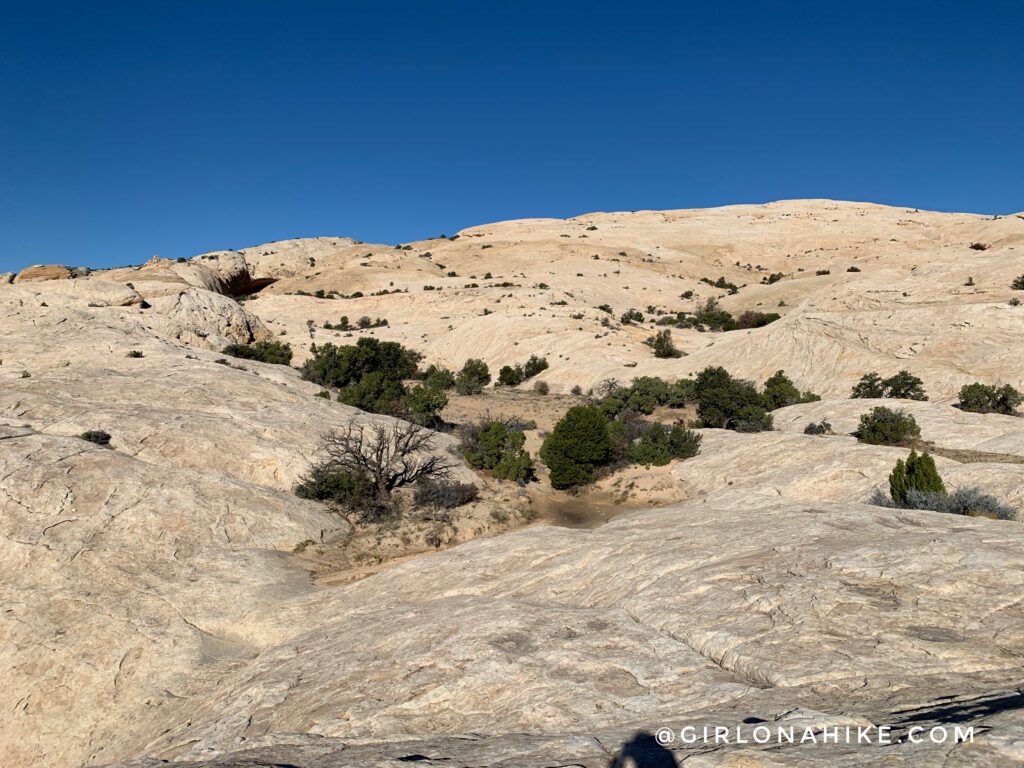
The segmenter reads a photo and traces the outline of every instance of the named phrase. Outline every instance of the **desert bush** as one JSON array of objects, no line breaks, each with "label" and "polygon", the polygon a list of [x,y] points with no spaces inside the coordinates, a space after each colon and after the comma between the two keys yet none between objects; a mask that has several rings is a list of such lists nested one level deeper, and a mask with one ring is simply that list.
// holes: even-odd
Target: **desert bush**
[{"label": "desert bush", "polygon": [[717,280],[711,280],[710,278],[704,277],[700,278],[700,281],[717,288],[728,290],[730,294],[734,294],[738,292],[739,288],[734,284],[725,280],[724,276],[720,276]]},{"label": "desert bush", "polygon": [[578,384],[571,386],[570,393],[575,396],[580,396],[584,393],[582,387]]},{"label": "desert bush", "polygon": [[431,364],[424,373],[423,380],[424,385],[437,389],[446,390],[453,388],[455,384],[455,374],[451,371],[443,367]]},{"label": "desert bush", "polygon": [[736,324],[739,329],[750,329],[762,327],[780,319],[781,315],[777,313],[767,313],[759,311],[747,310],[739,315],[736,319]]},{"label": "desert bush", "polygon": [[739,327],[731,313],[721,308],[715,298],[708,298],[704,304],[697,309],[692,318],[692,322],[697,328],[704,327],[713,331],[724,331],[735,330]]},{"label": "desert bush", "polygon": [[90,430],[83,433],[79,436],[82,440],[96,444],[101,446],[108,447],[111,440],[111,435],[103,430]]},{"label": "desert bush", "polygon": [[294,493],[301,498],[335,503],[349,511],[358,511],[373,505],[375,501],[375,493],[368,474],[362,471],[353,471],[333,466],[327,463],[320,463],[312,466],[295,487]]},{"label": "desert bush", "polygon": [[237,358],[253,360],[270,364],[289,365],[293,354],[292,350],[289,344],[273,340],[271,341],[262,341],[251,345],[247,344],[230,344],[222,349],[222,353]]},{"label": "desert bush", "polygon": [[599,408],[589,405],[571,407],[543,443],[540,452],[541,458],[550,471],[552,487],[561,489],[588,484],[593,478],[595,468],[608,460],[612,450],[607,420]]},{"label": "desert bush", "polygon": [[533,391],[537,394],[542,395],[546,395],[550,393],[550,388],[547,382],[543,381],[536,381],[533,387]]},{"label": "desert bush", "polygon": [[545,357],[539,357],[532,354],[525,364],[512,366],[506,365],[499,369],[498,384],[504,386],[517,386],[548,368],[548,363]]},{"label": "desert bush", "polygon": [[413,500],[416,507],[430,507],[442,509],[451,509],[471,503],[477,500],[479,494],[476,486],[470,483],[462,483],[447,481],[440,481],[426,480],[419,483],[416,488]]},{"label": "desert bush", "polygon": [[480,394],[491,380],[491,376],[488,367],[484,361],[477,359],[468,359],[456,377],[455,387],[458,394],[469,395]]},{"label": "desert bush", "polygon": [[529,379],[548,369],[549,365],[546,357],[542,357],[532,354],[523,367],[524,375],[524,379]]},{"label": "desert bush", "polygon": [[823,419],[819,422],[812,422],[807,425],[804,430],[804,434],[813,435],[825,435],[832,434],[832,425],[827,420]]},{"label": "desert bush", "polygon": [[884,397],[885,392],[885,388],[882,378],[875,372],[869,372],[863,376],[853,388],[851,392],[851,398],[872,399],[880,398]]},{"label": "desert bush", "polygon": [[766,411],[764,400],[753,384],[733,378],[723,367],[707,367],[699,373],[694,382],[694,395],[698,402],[698,416],[702,426],[730,429],[742,432],[753,432],[771,430],[773,425],[772,416]]},{"label": "desert bush", "polygon": [[905,370],[901,370],[895,375],[885,380],[886,397],[900,399],[909,399],[923,401],[928,399],[924,389],[922,380]]},{"label": "desert bush", "polygon": [[859,427],[854,434],[860,441],[871,444],[890,445],[903,445],[907,444],[920,436],[920,429],[913,416],[901,409],[895,411],[883,406],[878,406],[860,417]]},{"label": "desert bush", "polygon": [[396,415],[404,413],[404,401],[407,391],[402,381],[398,379],[390,378],[382,371],[373,371],[364,375],[359,379],[338,390],[337,401],[366,412]]},{"label": "desert bush", "polygon": [[515,386],[521,383],[524,379],[524,374],[521,366],[515,366],[505,365],[500,368],[498,377],[497,384],[503,386]]},{"label": "desert bush", "polygon": [[466,461],[474,468],[491,470],[495,478],[525,482],[532,480],[535,474],[532,459],[524,449],[525,439],[522,429],[525,425],[511,421],[486,419],[466,427],[461,432],[461,450]]},{"label": "desert bush", "polygon": [[355,345],[339,346],[330,343],[321,346],[313,345],[311,349],[312,357],[305,362],[301,370],[303,378],[323,386],[341,388],[357,383],[368,374],[379,373],[383,379],[400,384],[403,380],[413,378],[422,355],[395,342],[387,342],[374,338],[360,338]]},{"label": "desert bush", "polygon": [[989,517],[1002,520],[1015,520],[1019,517],[1015,509],[991,495],[985,494],[975,487],[962,487],[949,494],[910,490],[904,504],[905,508],[922,509],[946,513]]},{"label": "desert bush", "polygon": [[348,316],[341,316],[337,324],[332,324],[329,322],[324,323],[323,327],[328,330],[347,331],[352,329]]},{"label": "desert bush", "polygon": [[950,493],[921,491],[914,489],[908,490],[905,500],[901,503],[895,501],[881,490],[876,488],[869,499],[869,504],[891,508],[925,510],[943,513],[986,517],[1002,520],[1018,520],[1019,516],[1016,510],[992,495],[986,494],[976,487],[961,487]]},{"label": "desert bush", "polygon": [[664,466],[674,458],[683,459],[696,456],[700,451],[701,436],[677,422],[670,428],[658,423],[649,425],[642,433],[638,440],[630,445],[628,453],[629,459],[635,463],[658,466]]},{"label": "desert bush", "polygon": [[443,424],[439,414],[448,404],[448,398],[443,389],[424,383],[408,390],[405,400],[406,418],[423,425],[436,428]]},{"label": "desert bush", "polygon": [[899,504],[907,503],[908,493],[912,490],[924,493],[946,494],[945,486],[938,472],[932,457],[926,452],[919,455],[912,449],[906,461],[899,459],[889,477],[890,497]]},{"label": "desert bush", "polygon": [[657,332],[654,336],[648,338],[645,343],[652,348],[655,357],[660,358],[678,358],[682,356],[682,352],[675,347],[672,340],[671,331],[666,329]]},{"label": "desert bush", "polygon": [[928,399],[921,380],[904,369],[893,376],[883,380],[876,372],[870,372],[864,375],[851,391],[851,398],[882,398],[909,399],[923,401]]},{"label": "desert bush", "polygon": [[793,383],[785,374],[783,370],[779,370],[772,376],[766,380],[763,391],[764,406],[768,410],[773,410],[795,404],[802,403],[820,401],[820,396],[810,391],[800,392]]},{"label": "desert bush", "polygon": [[1024,401],[1024,395],[1010,385],[997,386],[978,383],[965,385],[960,389],[958,407],[965,411],[984,413],[996,413],[1008,415],[1014,414],[1016,410]]},{"label": "desert bush", "polygon": [[144,357],[144,353],[139,350],[131,350],[127,353],[127,357],[136,359]]},{"label": "desert bush", "polygon": [[644,321],[644,317],[642,313],[634,308],[629,308],[620,318],[620,322],[624,324],[641,323]]},{"label": "desert bush", "polygon": [[600,398],[596,404],[608,418],[612,418],[625,411],[634,411],[649,415],[660,405],[676,408],[684,407],[687,401],[693,399],[693,381],[688,379],[683,379],[671,384],[657,377],[644,376],[634,379],[629,387],[624,387],[614,380],[607,380],[598,387]]}]

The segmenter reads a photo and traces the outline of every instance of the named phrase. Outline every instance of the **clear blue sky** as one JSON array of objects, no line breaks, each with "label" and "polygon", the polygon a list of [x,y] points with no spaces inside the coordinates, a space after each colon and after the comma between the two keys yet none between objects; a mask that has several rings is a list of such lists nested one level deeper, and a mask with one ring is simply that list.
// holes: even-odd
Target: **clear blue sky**
[{"label": "clear blue sky", "polygon": [[285,2],[190,0],[63,3],[27,0],[0,8],[0,271],[49,262],[94,266],[140,262],[157,253],[168,258],[298,236],[347,235],[374,242],[403,242],[494,220],[530,216],[566,216],[597,210],[695,207],[799,197],[832,197],[946,210],[1003,213],[1024,210],[1024,2],[620,2]]}]

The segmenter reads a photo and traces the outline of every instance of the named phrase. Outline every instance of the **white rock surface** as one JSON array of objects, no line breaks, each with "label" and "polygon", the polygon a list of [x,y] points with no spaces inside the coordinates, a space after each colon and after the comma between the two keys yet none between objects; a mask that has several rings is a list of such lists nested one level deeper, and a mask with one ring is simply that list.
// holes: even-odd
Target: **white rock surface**
[{"label": "white rock surface", "polygon": [[[691,766],[1005,766],[1024,762],[1024,528],[1019,523],[877,508],[862,503],[906,451],[858,444],[852,437],[802,435],[805,424],[826,416],[842,434],[873,404],[905,406],[921,424],[924,439],[947,449],[1024,457],[1024,435],[1016,418],[961,413],[948,405],[963,382],[1024,384],[1020,343],[1024,311],[1008,304],[1024,247],[1024,221],[815,200],[709,210],[594,214],[573,219],[502,222],[398,249],[337,238],[298,240],[96,272],[49,265],[0,288],[0,765],[75,768],[105,764],[247,766],[607,766],[636,730],[687,724],[735,725],[747,718],[820,725],[964,722],[979,727],[974,744],[876,747],[679,747],[676,758]],[[348,586],[315,587],[293,547],[345,535],[346,523],[288,492],[309,464],[322,429],[375,418],[323,399],[294,369],[232,359],[217,363],[225,344],[273,338],[291,342],[301,363],[311,343],[352,343],[360,334],[398,340],[453,368],[476,356],[495,367],[545,353],[552,367],[541,377],[559,389],[640,375],[682,376],[714,363],[757,381],[780,369],[828,399],[775,412],[777,432],[749,436],[705,429],[702,455],[662,471],[662,482],[684,502],[626,515],[594,531],[536,527],[410,560]],[[657,326],[619,325],[625,309],[675,311],[724,292],[699,281],[720,276],[746,287],[721,301],[730,310],[780,311],[785,317],[762,329],[724,333],[673,332],[686,357],[657,361],[643,342]],[[1024,509],[1024,464],[959,462],[940,456],[936,460],[949,485],[976,485]],[[935,403],[842,400],[862,373],[904,368],[922,377]],[[351,335],[322,329],[342,316],[387,318],[389,326]],[[109,450],[76,437],[93,428],[112,434]],[[294,294],[319,290],[365,296],[332,300]]]}]

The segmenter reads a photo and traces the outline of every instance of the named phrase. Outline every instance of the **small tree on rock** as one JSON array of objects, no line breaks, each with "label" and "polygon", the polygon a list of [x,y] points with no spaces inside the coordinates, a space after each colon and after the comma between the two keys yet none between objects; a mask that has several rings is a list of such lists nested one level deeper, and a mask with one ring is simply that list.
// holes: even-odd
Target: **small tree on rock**
[{"label": "small tree on rock", "polygon": [[468,359],[456,377],[455,386],[458,393],[465,395],[471,395],[480,394],[491,381],[491,377],[488,367],[485,362],[479,359]]},{"label": "small tree on rock", "polygon": [[912,449],[906,461],[900,459],[890,475],[889,480],[891,498],[898,504],[903,505],[907,503],[909,494],[913,491],[945,495],[946,488],[938,472],[933,458],[926,452],[919,455]]}]

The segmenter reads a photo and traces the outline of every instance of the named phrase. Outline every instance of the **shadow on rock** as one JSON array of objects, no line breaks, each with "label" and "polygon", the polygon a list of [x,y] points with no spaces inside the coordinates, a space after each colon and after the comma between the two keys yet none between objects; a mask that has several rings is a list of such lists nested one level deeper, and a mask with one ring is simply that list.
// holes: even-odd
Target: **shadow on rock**
[{"label": "shadow on rock", "polygon": [[646,732],[638,732],[631,740],[624,744],[618,753],[609,764],[609,768],[679,768],[676,760],[672,753],[658,742],[654,735]]}]

